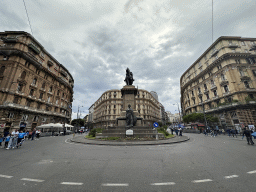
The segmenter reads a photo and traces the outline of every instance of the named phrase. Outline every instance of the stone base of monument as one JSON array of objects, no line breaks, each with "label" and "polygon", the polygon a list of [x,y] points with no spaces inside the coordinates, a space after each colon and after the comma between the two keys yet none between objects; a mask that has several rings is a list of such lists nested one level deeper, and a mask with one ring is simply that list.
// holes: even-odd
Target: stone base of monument
[{"label": "stone base of monument", "polygon": [[148,138],[157,138],[157,134],[159,138],[164,138],[164,135],[162,134],[157,133],[157,130],[153,130],[153,129],[149,127],[139,126],[135,126],[130,129],[128,129],[124,127],[120,127],[116,126],[118,127],[109,127],[103,130],[102,133],[103,134],[96,134],[96,138],[100,138],[115,137],[125,138],[128,137]]}]

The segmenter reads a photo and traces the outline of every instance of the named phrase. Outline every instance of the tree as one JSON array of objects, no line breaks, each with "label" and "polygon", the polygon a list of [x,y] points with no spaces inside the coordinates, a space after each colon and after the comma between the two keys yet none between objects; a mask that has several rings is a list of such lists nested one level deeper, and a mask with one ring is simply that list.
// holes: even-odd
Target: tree
[{"label": "tree", "polygon": [[[204,114],[202,113],[194,113],[187,115],[183,116],[183,121],[187,123],[192,122],[197,122],[204,123]],[[213,116],[214,115],[206,115],[207,122],[218,122],[218,118]]]},{"label": "tree", "polygon": [[85,120],[83,119],[75,119],[71,121],[71,125],[76,126],[77,125],[81,127],[82,126],[84,126]]}]

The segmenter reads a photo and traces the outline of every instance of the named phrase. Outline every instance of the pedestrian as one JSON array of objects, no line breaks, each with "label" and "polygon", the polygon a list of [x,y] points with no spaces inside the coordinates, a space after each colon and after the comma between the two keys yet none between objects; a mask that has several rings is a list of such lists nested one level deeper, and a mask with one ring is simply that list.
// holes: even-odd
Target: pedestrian
[{"label": "pedestrian", "polygon": [[251,145],[254,145],[254,142],[252,140],[252,134],[251,136],[252,131],[248,129],[248,128],[247,126],[244,130],[243,135],[245,135],[247,139],[247,143],[249,146],[251,142]]},{"label": "pedestrian", "polygon": [[175,132],[178,137],[178,130],[179,129],[175,128]]},{"label": "pedestrian", "polygon": [[32,131],[30,129],[28,136],[28,140],[30,140],[32,137]]},{"label": "pedestrian", "polygon": [[225,131],[226,130],[222,129],[222,134],[226,135],[225,134]]},{"label": "pedestrian", "polygon": [[35,127],[32,132],[32,136],[31,137],[32,139],[30,140],[34,140],[35,134],[36,134]]},{"label": "pedestrian", "polygon": [[[172,133],[172,136],[174,131],[172,127],[171,129],[171,135]],[[87,130],[86,131],[87,133]]]},{"label": "pedestrian", "polygon": [[10,134],[8,134],[5,139],[5,148],[8,149],[9,149],[8,146],[9,142],[11,138]]},{"label": "pedestrian", "polygon": [[182,136],[182,128],[179,128],[179,134],[180,132],[179,136]]},{"label": "pedestrian", "polygon": [[40,136],[40,131],[38,130],[36,130],[36,137],[38,141]]},{"label": "pedestrian", "polygon": [[0,148],[2,148],[2,144],[3,140],[2,134],[0,134]]},{"label": "pedestrian", "polygon": [[17,147],[16,145],[17,148],[22,145],[22,140],[26,138],[25,137],[26,133],[23,133],[23,131],[19,131],[21,132],[18,134],[18,136]]}]

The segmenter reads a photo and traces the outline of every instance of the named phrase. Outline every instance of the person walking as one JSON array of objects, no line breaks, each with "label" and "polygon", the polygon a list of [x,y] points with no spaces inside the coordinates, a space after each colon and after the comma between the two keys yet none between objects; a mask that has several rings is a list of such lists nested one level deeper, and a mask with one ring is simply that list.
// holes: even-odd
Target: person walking
[{"label": "person walking", "polygon": [[9,149],[8,146],[9,142],[11,138],[10,134],[8,134],[5,139],[5,148],[8,149]]},{"label": "person walking", "polygon": [[171,135],[172,133],[172,136],[174,131],[172,127],[171,129]]},{"label": "person walking", "polygon": [[249,145],[251,145],[249,144],[254,145],[254,142],[252,140],[252,136],[251,135],[252,131],[248,129],[248,128],[247,126],[244,130],[243,135],[245,135],[247,139],[247,144]]},{"label": "person walking", "polygon": [[175,132],[178,137],[178,130],[179,129],[175,128]]},{"label": "person walking", "polygon": [[179,136],[182,136],[182,128],[179,128]]},{"label": "person walking", "polygon": [[16,145],[17,148],[22,145],[22,140],[26,138],[25,137],[26,133],[23,133],[23,131],[19,131],[21,132],[18,134],[18,136],[17,147]]},{"label": "person walking", "polygon": [[36,137],[38,141],[40,136],[40,131],[38,130],[36,130]]},{"label": "person walking", "polygon": [[30,140],[34,140],[35,134],[36,134],[35,127],[32,132],[32,136],[31,137],[32,139]]},{"label": "person walking", "polygon": [[3,140],[2,134],[0,134],[0,148],[2,148],[2,144]]}]

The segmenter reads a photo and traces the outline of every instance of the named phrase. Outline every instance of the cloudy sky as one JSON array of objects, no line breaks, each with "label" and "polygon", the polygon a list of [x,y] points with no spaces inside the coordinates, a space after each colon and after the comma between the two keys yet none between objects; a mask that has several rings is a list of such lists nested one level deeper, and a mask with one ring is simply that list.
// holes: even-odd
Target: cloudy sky
[{"label": "cloudy sky", "polygon": [[[135,86],[150,91],[157,91],[160,101],[165,107],[166,111],[177,112],[177,107],[173,103],[179,103],[180,95],[180,77],[184,72],[212,43],[212,0],[80,0],[25,0],[26,10],[22,0],[0,0],[0,31],[25,31],[31,33],[43,45],[46,50],[69,70],[75,80],[73,110],[73,118],[76,118],[77,106],[81,106],[82,115],[88,114],[88,108],[100,97],[102,93],[110,89],[121,89],[124,85],[125,71],[128,66],[133,73]],[[213,41],[222,36],[229,36],[256,37],[256,0],[213,0],[213,7]],[[31,31],[26,13],[27,10],[32,30]]]}]

